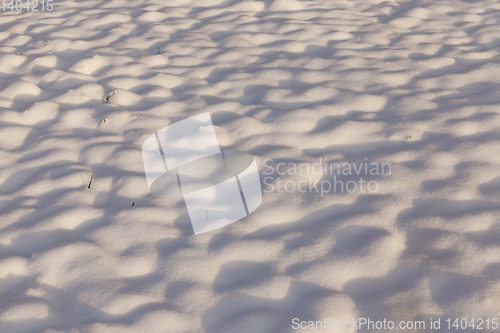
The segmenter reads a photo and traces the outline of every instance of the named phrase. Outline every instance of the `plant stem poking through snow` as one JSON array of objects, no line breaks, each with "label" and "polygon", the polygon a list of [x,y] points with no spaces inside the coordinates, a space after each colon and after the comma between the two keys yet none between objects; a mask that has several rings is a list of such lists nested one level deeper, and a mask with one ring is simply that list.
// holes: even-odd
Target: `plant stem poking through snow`
[{"label": "plant stem poking through snow", "polygon": [[106,122],[106,118],[103,118],[103,122]]},{"label": "plant stem poking through snow", "polygon": [[90,189],[93,178],[93,172],[91,175],[90,181],[88,187],[88,189]]},{"label": "plant stem poking through snow", "polygon": [[158,55],[160,55],[161,54],[160,49],[160,47],[158,47]]},{"label": "plant stem poking through snow", "polygon": [[105,101],[107,102],[116,92],[117,91],[113,91],[113,92],[109,94],[109,95],[104,98]]},{"label": "plant stem poking through snow", "polygon": [[132,204],[133,207],[135,204],[135,200]]}]

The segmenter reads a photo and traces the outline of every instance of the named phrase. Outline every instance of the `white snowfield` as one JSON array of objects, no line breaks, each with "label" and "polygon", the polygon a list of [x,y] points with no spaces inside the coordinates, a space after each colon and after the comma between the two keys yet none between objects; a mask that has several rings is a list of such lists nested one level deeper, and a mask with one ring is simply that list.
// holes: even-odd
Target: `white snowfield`
[{"label": "white snowfield", "polygon": [[[54,0],[52,12],[4,11],[0,2],[0,333],[63,332],[102,333],[202,333],[369,332],[365,328],[329,330],[294,329],[293,321],[358,320],[426,321],[427,327],[413,332],[431,332],[428,321],[441,318],[441,332],[474,331],[445,328],[446,318],[483,318],[486,333],[486,319],[500,318],[500,2],[487,0],[412,0],[408,1],[326,0],[205,0],[87,1]],[[204,112],[210,112],[220,148],[247,151],[257,158],[264,193],[262,205],[245,219],[195,237],[183,198],[159,198],[149,193],[140,149],[145,139],[163,127]],[[269,165],[318,162],[391,164],[391,174],[366,176],[379,184],[376,192],[333,192],[323,195],[309,189],[309,181],[332,180],[332,174],[283,175],[281,179],[307,181],[307,191],[271,191],[265,162]],[[359,178],[356,174],[337,177],[345,182]]]}]

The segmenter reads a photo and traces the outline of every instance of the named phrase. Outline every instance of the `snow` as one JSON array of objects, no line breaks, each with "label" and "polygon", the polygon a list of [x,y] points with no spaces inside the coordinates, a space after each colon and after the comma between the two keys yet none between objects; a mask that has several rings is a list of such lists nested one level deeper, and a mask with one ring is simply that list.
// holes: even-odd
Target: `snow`
[{"label": "snow", "polygon": [[[0,333],[120,332],[270,333],[304,331],[292,329],[292,318],[308,321],[334,318],[343,322],[360,319],[406,321],[441,319],[442,330],[446,318],[497,318],[500,299],[500,61],[500,3],[493,1],[264,0],[74,1],[54,1],[54,12],[0,11]],[[183,198],[157,198],[148,191],[141,148],[148,137],[166,126],[209,111],[221,149],[244,150],[256,157],[263,191],[263,203],[246,218],[216,230],[195,236]],[[391,174],[366,177],[380,185],[374,193],[266,192],[264,161],[273,159],[273,163],[316,163],[322,158],[335,163],[391,163]],[[285,181],[333,181],[333,175],[283,175]],[[345,175],[338,179],[358,181],[358,175]]]}]

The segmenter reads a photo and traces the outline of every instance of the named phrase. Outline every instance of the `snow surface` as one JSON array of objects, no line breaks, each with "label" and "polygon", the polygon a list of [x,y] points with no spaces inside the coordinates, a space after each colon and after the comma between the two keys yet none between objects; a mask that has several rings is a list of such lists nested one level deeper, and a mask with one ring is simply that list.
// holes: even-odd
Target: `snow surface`
[{"label": "snow surface", "polygon": [[[53,12],[0,12],[0,333],[59,332],[292,333],[292,318],[307,320],[366,318],[398,321],[437,318],[499,318],[500,290],[500,2],[488,0],[468,1],[271,0],[259,1],[224,0],[56,1]],[[209,111],[222,149],[246,150],[257,157],[262,179],[265,159],[286,163],[316,163],[319,158],[348,163],[372,162],[392,164],[392,174],[375,177],[381,188],[375,193],[264,193],[262,206],[241,222],[195,237],[183,199],[157,198],[149,193],[142,162],[141,145],[148,136],[171,123]]]}]

